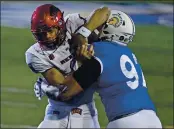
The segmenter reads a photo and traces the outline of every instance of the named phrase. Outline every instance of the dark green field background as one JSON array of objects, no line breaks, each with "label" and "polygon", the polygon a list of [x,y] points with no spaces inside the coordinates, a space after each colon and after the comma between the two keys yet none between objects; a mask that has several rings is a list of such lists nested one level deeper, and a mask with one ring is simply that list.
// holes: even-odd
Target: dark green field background
[{"label": "dark green field background", "polygon": [[[24,89],[29,91],[29,93],[21,92],[22,93],[11,92],[6,90],[1,93],[1,123],[9,125],[30,125],[37,126],[42,120],[44,116],[44,112],[47,101],[46,96],[42,101],[38,101],[35,97],[33,91],[33,85],[38,76],[30,71],[25,62],[25,56],[24,54],[28,47],[34,43],[33,38],[29,29],[22,29],[3,27],[1,29],[1,88],[17,88],[22,90]],[[170,28],[162,26],[136,26],[136,35],[133,43],[130,44],[130,46],[133,50],[142,66],[146,80],[149,93],[157,108],[158,114],[164,126],[173,125],[173,28]],[[99,120],[102,127],[106,127],[107,119],[98,95],[95,95],[96,104],[99,111]],[[17,103],[12,105],[8,104],[7,102]],[[18,104],[19,103],[23,103],[25,106]],[[30,105],[35,105],[33,107]],[[27,106],[27,104],[31,104]]]}]

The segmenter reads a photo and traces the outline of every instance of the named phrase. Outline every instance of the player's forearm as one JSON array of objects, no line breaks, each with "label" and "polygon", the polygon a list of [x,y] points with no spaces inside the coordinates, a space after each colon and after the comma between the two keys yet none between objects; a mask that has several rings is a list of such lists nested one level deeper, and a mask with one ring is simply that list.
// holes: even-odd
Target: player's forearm
[{"label": "player's forearm", "polygon": [[62,79],[64,78],[60,79],[60,76],[55,76],[55,77],[48,80],[48,83],[51,85],[55,86],[59,86],[63,84],[64,79]]},{"label": "player's forearm", "polygon": [[83,91],[83,89],[79,84],[74,78],[73,75],[69,75],[68,78],[67,76],[63,83],[65,85],[69,88],[66,89],[68,90],[64,95],[64,97],[72,97],[77,94]]},{"label": "player's forearm", "polygon": [[[60,73],[57,69],[53,68],[48,70],[44,73],[43,74],[43,75],[46,79],[47,81],[50,85],[58,87],[58,86],[62,85],[69,86],[67,87],[72,88],[69,93],[71,94],[74,88],[75,90],[76,88],[75,92],[77,89],[77,92],[79,88],[81,92],[82,89],[79,85],[78,87],[78,83],[74,80],[72,76],[70,75],[66,77],[64,77],[62,73]],[[78,93],[73,93],[76,94]]]},{"label": "player's forearm", "polygon": [[100,76],[101,70],[102,69],[100,63],[94,58],[91,59],[82,63],[84,64],[76,71],[71,75],[70,75],[65,79],[64,84],[65,85],[68,87],[66,92],[61,95],[62,97],[66,99],[67,98],[72,97],[77,94],[81,92],[86,90],[87,89],[96,81],[98,80],[96,79]]},{"label": "player's forearm", "polygon": [[62,84],[63,84],[63,83],[65,79],[65,78],[62,73],[61,73],[55,68],[51,68],[53,69],[50,69],[43,73],[42,74],[49,84],[54,86],[58,86]]},{"label": "player's forearm", "polygon": [[[81,43],[87,43],[83,40],[86,38],[88,38],[91,33],[92,32],[96,29],[97,29],[103,25],[108,19],[111,12],[109,8],[107,7],[104,7],[97,9],[93,12],[92,13],[89,17],[90,17],[88,21],[75,33],[79,34],[78,37],[80,39]],[[99,33],[98,31],[97,34]]]},{"label": "player's forearm", "polygon": [[108,19],[111,12],[109,8],[107,7],[104,7],[100,8],[94,11],[89,17],[90,17],[86,24],[83,24],[85,25],[81,27],[76,33],[79,33],[81,36],[78,37],[81,39],[81,43],[85,43],[85,42],[84,38],[88,38],[92,31],[93,32],[95,30],[96,30],[95,33],[97,32],[97,36],[100,32],[96,29],[98,29],[103,26],[103,25]]}]

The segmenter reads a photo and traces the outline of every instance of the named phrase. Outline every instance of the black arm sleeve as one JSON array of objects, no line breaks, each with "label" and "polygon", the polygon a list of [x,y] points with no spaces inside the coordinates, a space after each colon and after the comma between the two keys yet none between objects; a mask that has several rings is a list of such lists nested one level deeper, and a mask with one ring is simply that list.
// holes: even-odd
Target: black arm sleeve
[{"label": "black arm sleeve", "polygon": [[84,61],[82,66],[76,71],[73,74],[74,79],[78,82],[81,87],[85,90],[89,87],[96,81],[97,81],[98,77],[100,76],[101,70],[101,66],[98,60],[96,60],[93,56],[91,59],[87,60]]}]

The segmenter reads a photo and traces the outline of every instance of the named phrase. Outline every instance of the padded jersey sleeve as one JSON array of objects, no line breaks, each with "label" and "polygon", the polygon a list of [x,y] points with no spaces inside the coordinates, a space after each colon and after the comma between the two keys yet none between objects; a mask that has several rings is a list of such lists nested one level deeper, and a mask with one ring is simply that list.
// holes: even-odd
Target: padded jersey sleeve
[{"label": "padded jersey sleeve", "polygon": [[67,29],[71,34],[76,32],[80,27],[86,23],[86,19],[82,17],[81,17],[79,13],[74,13],[72,14],[68,14],[67,17],[66,15],[64,19],[66,22]]},{"label": "padded jersey sleeve", "polygon": [[42,60],[42,59],[39,58],[35,55],[31,53],[26,52],[25,54],[26,58],[26,62],[30,69],[35,73],[42,73],[49,69],[53,67],[50,63],[47,62]]}]

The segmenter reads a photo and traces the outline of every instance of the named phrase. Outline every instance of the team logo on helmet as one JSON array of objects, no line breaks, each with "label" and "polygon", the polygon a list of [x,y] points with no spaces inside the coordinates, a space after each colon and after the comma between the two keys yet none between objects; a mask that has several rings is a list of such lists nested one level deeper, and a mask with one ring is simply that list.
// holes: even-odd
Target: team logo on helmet
[{"label": "team logo on helmet", "polygon": [[113,16],[115,17],[110,18],[108,22],[109,25],[113,25],[115,27],[119,27],[122,23],[123,21],[120,15],[118,14],[114,14]]}]

